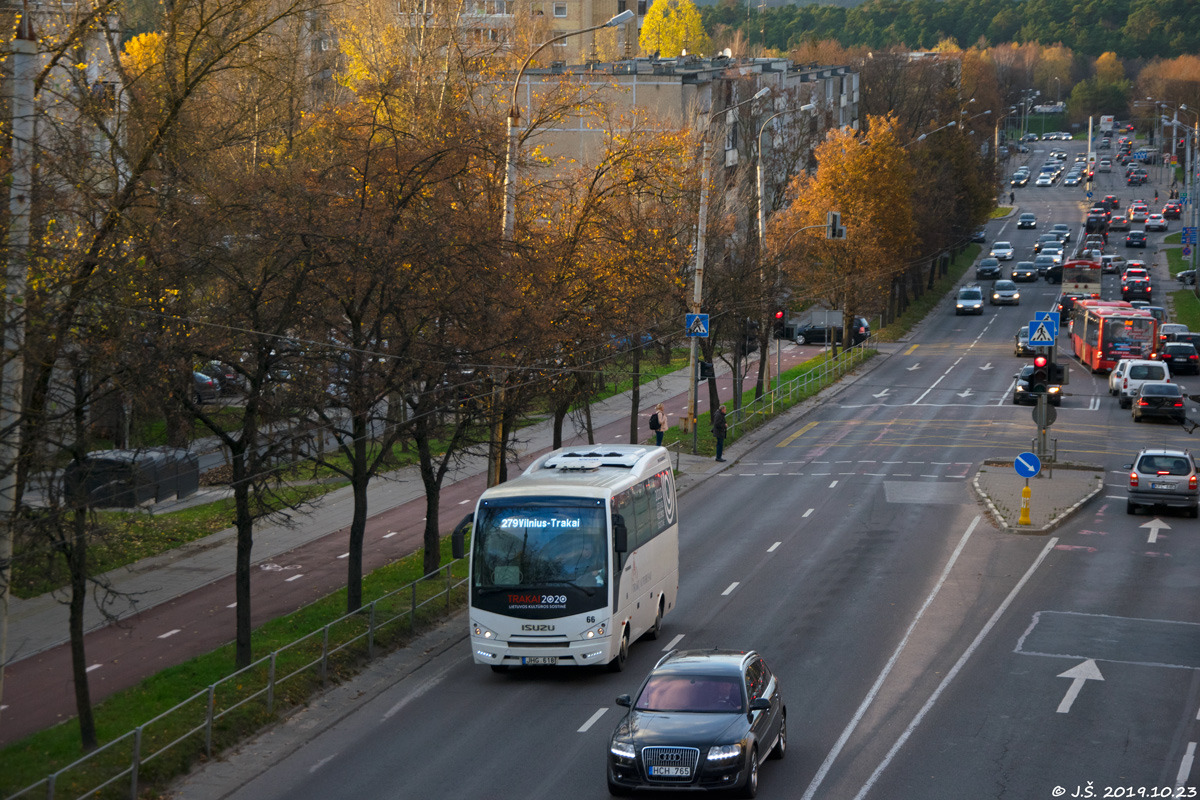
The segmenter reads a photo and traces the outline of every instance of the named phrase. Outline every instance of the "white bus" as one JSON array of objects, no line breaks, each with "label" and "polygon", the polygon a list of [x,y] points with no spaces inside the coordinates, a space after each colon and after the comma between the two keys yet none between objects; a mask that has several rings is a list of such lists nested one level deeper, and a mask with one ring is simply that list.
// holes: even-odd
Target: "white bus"
[{"label": "white bus", "polygon": [[673,610],[678,590],[678,525],[675,489],[668,451],[663,447],[628,445],[586,445],[558,450],[537,459],[521,476],[485,491],[477,504],[471,539],[470,568],[470,638],[474,663],[487,664],[500,673],[517,664],[562,666],[606,664],[615,671],[624,668],[630,644],[643,635],[657,639],[663,616]]}]

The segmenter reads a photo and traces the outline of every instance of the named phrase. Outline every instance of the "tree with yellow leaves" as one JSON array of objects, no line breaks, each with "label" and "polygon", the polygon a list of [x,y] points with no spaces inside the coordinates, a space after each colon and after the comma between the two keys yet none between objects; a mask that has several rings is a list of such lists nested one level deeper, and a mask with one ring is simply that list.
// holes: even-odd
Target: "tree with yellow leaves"
[{"label": "tree with yellow leaves", "polygon": [[[798,296],[841,309],[845,327],[843,341],[849,341],[849,324],[854,316],[870,316],[885,309],[893,275],[906,268],[915,244],[910,188],[916,176],[897,134],[898,120],[890,117],[870,117],[868,134],[846,129],[833,130],[816,149],[817,172],[795,177],[789,190],[795,202],[776,217],[777,223],[769,232],[772,252],[781,252]],[[824,223],[828,212],[839,212],[846,234],[845,240],[825,239]]]},{"label": "tree with yellow leaves", "polygon": [[702,25],[700,14],[692,0],[656,0],[647,11],[640,34],[639,43],[644,52],[657,53],[664,58],[674,58],[685,52],[700,55],[711,51],[711,43]]}]

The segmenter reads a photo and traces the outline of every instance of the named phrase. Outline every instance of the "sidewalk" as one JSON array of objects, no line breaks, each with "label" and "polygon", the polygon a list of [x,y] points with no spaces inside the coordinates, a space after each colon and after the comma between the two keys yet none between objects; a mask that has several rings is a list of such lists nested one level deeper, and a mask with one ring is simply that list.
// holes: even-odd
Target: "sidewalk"
[{"label": "sidewalk", "polygon": [[[225,578],[235,573],[236,529],[229,528],[181,547],[114,570],[101,577],[123,595],[108,612],[122,620]],[[300,517],[294,525],[267,524],[255,529],[253,558],[256,565],[346,528],[354,510],[352,488],[344,487],[327,494],[319,504]],[[59,591],[29,599],[10,598],[8,662],[15,663],[69,641],[66,593]],[[426,496],[417,466],[410,466],[374,479],[368,489],[369,514],[373,517]],[[641,416],[648,417],[657,403],[674,400],[688,391],[686,369],[643,385],[640,391]],[[549,449],[553,440],[552,419],[519,430],[512,457],[521,471],[533,455]],[[728,464],[718,464],[708,457],[671,452],[680,474],[676,484],[681,493]],[[592,405],[591,414],[594,429],[628,420],[630,409],[629,391]],[[473,455],[452,466],[442,488],[487,472],[486,457]],[[203,488],[192,497],[155,506],[155,512],[172,511],[229,496],[227,488]],[[85,607],[85,629],[88,633],[112,624],[90,599]],[[788,343],[783,354],[795,363],[820,351],[818,347],[799,348]],[[567,430],[563,435],[566,442],[584,441],[585,431]],[[738,441],[753,441],[774,427],[769,424]],[[639,431],[648,438],[650,430],[639,424]],[[678,414],[671,413],[671,425],[678,425]],[[718,373],[718,379],[728,376],[728,371]]]}]

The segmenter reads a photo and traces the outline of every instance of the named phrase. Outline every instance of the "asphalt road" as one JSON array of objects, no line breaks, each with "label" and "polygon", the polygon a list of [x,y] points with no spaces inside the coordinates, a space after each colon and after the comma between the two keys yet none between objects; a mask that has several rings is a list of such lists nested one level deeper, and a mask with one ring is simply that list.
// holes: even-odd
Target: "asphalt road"
[{"label": "asphalt road", "polygon": [[[1023,289],[1020,307],[987,308],[983,317],[956,317],[944,302],[901,352],[755,450],[734,453],[737,463],[681,499],[681,594],[659,641],[635,643],[626,672],[527,669],[499,675],[471,663],[466,639],[327,728],[310,727],[302,716],[225,766],[246,782],[230,794],[198,781],[182,789],[180,797],[540,798],[604,798],[605,747],[619,714],[612,698],[635,688],[665,648],[757,648],[782,682],[789,717],[790,745],[785,761],[767,763],[761,773],[761,797],[912,800],[1077,796],[1123,786],[1127,797],[1192,785],[1191,754],[1200,738],[1200,609],[1197,522],[1181,517],[1126,516],[1122,467],[1141,446],[1190,443],[1180,427],[1134,423],[1108,394],[1104,379],[1076,366],[1053,432],[1061,457],[1101,464],[1110,470],[1109,488],[1049,538],[1001,534],[989,525],[969,490],[968,480],[984,458],[1016,455],[1035,435],[1029,407],[1012,405],[1014,331],[1057,298],[1057,289],[1040,282]],[[1039,230],[1056,221],[1080,222],[1082,192],[1057,187],[1017,190],[1020,209],[1039,213]],[[1039,231],[1015,231],[1015,215],[989,226],[989,240],[1010,239],[1022,259]],[[1035,169],[1047,148],[1039,145],[1031,155]]]}]

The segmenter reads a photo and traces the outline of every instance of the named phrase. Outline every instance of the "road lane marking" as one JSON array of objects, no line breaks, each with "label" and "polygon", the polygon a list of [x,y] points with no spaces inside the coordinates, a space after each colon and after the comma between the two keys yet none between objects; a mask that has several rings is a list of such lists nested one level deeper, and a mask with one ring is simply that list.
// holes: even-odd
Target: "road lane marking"
[{"label": "road lane marking", "polygon": [[664,653],[665,652],[675,649],[676,645],[685,637],[685,634],[679,634],[672,639],[663,649]]},{"label": "road lane marking", "polygon": [[810,422],[795,433],[787,437],[776,446],[779,447],[784,447],[800,437],[817,426],[820,422]]},{"label": "road lane marking", "polygon": [[602,707],[593,714],[577,731],[579,733],[585,733],[608,711],[608,707]]},{"label": "road lane marking", "polygon": [[772,546],[768,548],[767,553],[775,552],[774,551],[781,546],[782,542],[775,542]]},{"label": "road lane marking", "polygon": [[1189,742],[1186,752],[1183,758],[1178,772],[1176,778],[1176,787],[1183,787],[1187,781],[1189,777],[1193,763],[1196,746],[1196,742]]},{"label": "road lane marking", "polygon": [[992,629],[1057,543],[1056,537],[1049,540],[1038,556],[951,669],[896,742],[857,795],[854,800],[862,800],[894,757],[939,698],[942,693],[978,648],[986,636]]},{"label": "road lane marking", "polygon": [[347,558],[350,554],[349,552],[341,554],[336,558],[340,560]]},{"label": "road lane marking", "polygon": [[398,531],[391,531],[383,536],[382,538],[387,539],[385,538],[390,538],[398,534]]},{"label": "road lane marking", "polygon": [[313,774],[327,763],[335,758],[337,754],[334,754],[319,760],[310,767],[308,773]]},{"label": "road lane marking", "polygon": [[230,604],[225,607],[227,608],[236,608],[237,606],[237,602],[235,601],[235,602]]},{"label": "road lane marking", "polygon": [[910,355],[917,350],[920,344],[914,344],[909,348],[908,348],[904,355]]},{"label": "road lane marking", "polygon": [[97,663],[87,667],[85,671],[89,673],[97,669],[101,668],[102,664]]},{"label": "road lane marking", "polygon": [[156,637],[160,639],[165,639],[170,637],[182,631],[179,629],[174,629],[163,634]]},{"label": "road lane marking", "polygon": [[727,596],[733,592],[739,584],[741,582],[732,582],[728,588],[722,592],[722,596]]},{"label": "road lane marking", "polygon": [[459,502],[458,505],[464,505],[469,503],[472,502],[469,498]]},{"label": "road lane marking", "polygon": [[838,480],[834,479],[831,483],[829,487],[830,488],[834,488],[838,484]]},{"label": "road lane marking", "polygon": [[296,575],[291,577],[285,580],[285,582],[291,582],[297,580],[303,576],[302,574],[298,574]]},{"label": "road lane marking", "polygon": [[810,508],[806,510],[802,516],[802,518],[806,518],[810,516],[814,511],[816,509]]},{"label": "road lane marking", "polygon": [[909,639],[928,608],[933,602],[982,517],[976,516],[967,528],[949,559],[940,577],[907,629],[905,634],[852,718],[828,754],[803,795],[802,800],[811,800],[841,751],[872,704],[905,648]]}]

